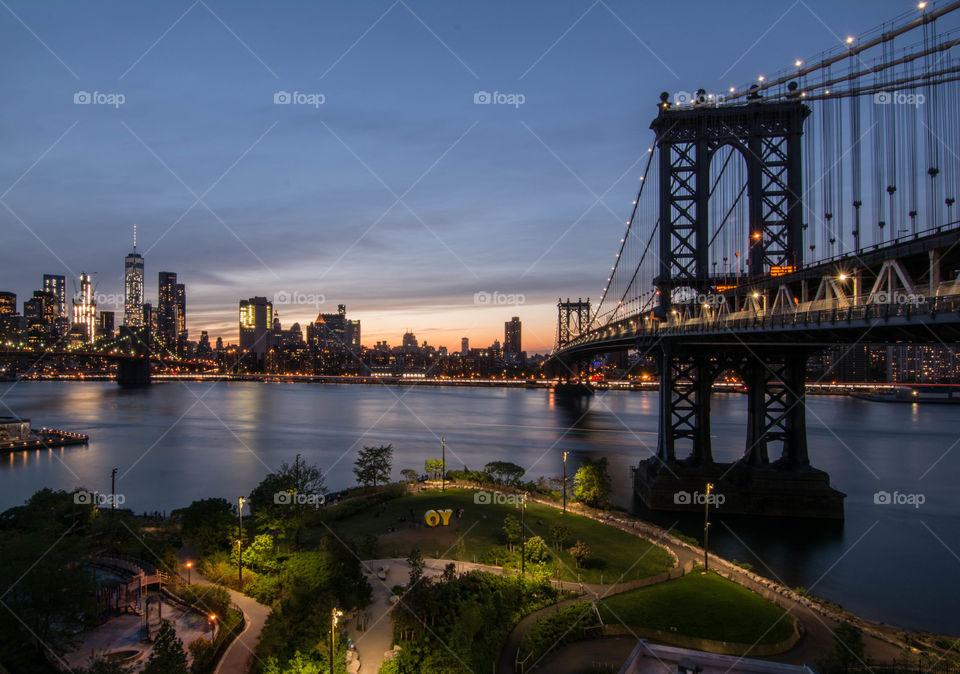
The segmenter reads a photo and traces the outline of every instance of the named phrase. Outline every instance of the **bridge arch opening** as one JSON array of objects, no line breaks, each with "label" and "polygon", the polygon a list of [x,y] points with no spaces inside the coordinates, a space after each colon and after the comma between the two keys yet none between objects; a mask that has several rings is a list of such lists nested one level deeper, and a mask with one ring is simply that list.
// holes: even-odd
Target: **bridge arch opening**
[{"label": "bridge arch opening", "polygon": [[749,204],[746,151],[741,143],[731,140],[720,144],[711,150],[708,159],[709,165],[708,230],[710,234],[708,249],[709,274],[716,285],[735,285],[747,272],[747,257],[749,249]]}]

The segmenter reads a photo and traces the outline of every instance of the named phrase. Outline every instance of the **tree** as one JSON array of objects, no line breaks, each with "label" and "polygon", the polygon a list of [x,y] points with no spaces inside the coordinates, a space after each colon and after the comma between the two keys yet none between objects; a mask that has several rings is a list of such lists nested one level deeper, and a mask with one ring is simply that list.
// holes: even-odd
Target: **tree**
[{"label": "tree", "polygon": [[401,472],[401,476],[405,478],[409,482],[417,482],[420,476],[414,470],[410,469],[402,469]]},{"label": "tree", "polygon": [[425,471],[427,475],[434,479],[439,477],[444,467],[442,459],[436,458],[438,459],[429,459],[425,460]]},{"label": "tree", "polygon": [[449,562],[451,563],[446,564],[442,573],[441,578],[441,582],[449,582],[455,579],[457,575],[456,570],[456,564],[453,562]]},{"label": "tree", "polygon": [[498,461],[487,463],[485,467],[485,472],[493,476],[499,483],[517,486],[520,484],[520,480],[525,473],[525,469],[518,465],[510,462]]},{"label": "tree", "polygon": [[322,674],[325,670],[323,663],[313,659],[308,655],[304,655],[300,651],[296,651],[293,658],[287,661],[285,665],[280,665],[277,658],[271,657],[265,662],[264,674]]},{"label": "tree", "polygon": [[558,523],[551,528],[550,537],[552,543],[555,550],[559,550],[562,549],[569,535],[569,529],[563,524]]},{"label": "tree", "polygon": [[295,547],[299,548],[301,534],[304,527],[304,519],[307,513],[320,507],[324,500],[325,488],[323,473],[318,466],[307,464],[298,454],[292,466],[284,462],[277,472],[268,474],[250,494],[249,503],[257,530],[276,536],[283,536],[292,539]]},{"label": "tree", "polygon": [[514,545],[521,541],[521,525],[519,520],[513,515],[507,515],[504,520],[502,530],[506,538],[508,549],[513,552]]},{"label": "tree", "polygon": [[581,540],[577,540],[574,546],[569,549],[569,552],[574,561],[577,568],[584,568],[586,562],[590,557],[592,552],[589,546]]},{"label": "tree", "polygon": [[143,674],[189,674],[186,654],[184,650],[182,640],[178,637],[174,628],[169,622],[163,621],[158,631],[152,652],[143,670]]},{"label": "tree", "polygon": [[365,446],[358,453],[353,471],[359,484],[366,486],[377,486],[378,482],[389,482],[391,470],[393,449],[391,444],[374,447]]},{"label": "tree", "polygon": [[612,490],[611,481],[607,468],[607,460],[605,456],[596,462],[586,459],[577,471],[574,478],[574,500],[595,508],[605,508],[609,506],[610,495]]},{"label": "tree", "polygon": [[422,554],[418,548],[414,548],[410,553],[407,560],[409,567],[409,583],[408,588],[414,587],[423,577],[425,566]]},{"label": "tree", "polygon": [[534,536],[526,541],[525,546],[526,562],[535,564],[545,562],[550,556],[549,548],[543,538],[539,536]]},{"label": "tree", "polygon": [[236,514],[234,508],[225,498],[209,498],[192,502],[189,506],[181,511],[180,517],[183,537],[193,543],[201,556],[206,556],[216,551],[228,548],[232,537],[232,529],[236,521]]}]

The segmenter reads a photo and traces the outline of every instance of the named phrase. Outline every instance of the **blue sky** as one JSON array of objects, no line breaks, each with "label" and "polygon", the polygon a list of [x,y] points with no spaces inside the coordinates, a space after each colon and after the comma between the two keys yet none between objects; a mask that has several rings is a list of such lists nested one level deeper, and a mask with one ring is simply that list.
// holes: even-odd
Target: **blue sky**
[{"label": "blue sky", "polygon": [[[518,314],[524,322],[523,348],[541,352],[553,344],[556,297],[599,296],[639,183],[659,91],[723,91],[807,58],[916,5],[902,0],[848,1],[598,2],[379,2],[12,2],[0,6],[0,53],[5,64],[0,122],[0,288],[28,298],[43,273],[95,273],[103,308],[122,291],[122,264],[136,222],[147,275],[146,296],[155,302],[159,270],[176,271],[188,289],[188,328],[235,340],[238,298],[286,293],[299,302],[277,306],[284,327],[345,303],[351,316],[363,320],[363,341],[397,344],[406,328],[432,344],[458,348],[461,335],[482,346],[503,337],[503,322]],[[523,95],[522,105],[473,103],[479,91]],[[76,92],[123,95],[122,105],[73,103]],[[323,104],[274,104],[274,94],[322,94]],[[524,301],[518,306],[474,303],[479,292],[509,294]]]}]

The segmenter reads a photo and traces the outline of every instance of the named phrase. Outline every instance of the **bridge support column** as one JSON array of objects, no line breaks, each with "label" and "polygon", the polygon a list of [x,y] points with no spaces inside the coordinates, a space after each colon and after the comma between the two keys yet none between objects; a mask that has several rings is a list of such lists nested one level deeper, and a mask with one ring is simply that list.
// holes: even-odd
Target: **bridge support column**
[{"label": "bridge support column", "polygon": [[782,355],[754,355],[744,369],[748,393],[748,427],[744,463],[751,467],[761,468],[769,465],[768,443],[779,440],[782,444],[782,453],[776,464],[779,468],[800,469],[810,466],[806,438],[805,387],[807,351],[796,354]]},{"label": "bridge support column", "polygon": [[665,464],[675,463],[677,459],[677,440],[690,439],[692,453],[683,461],[690,465],[702,466],[713,464],[710,430],[710,394],[717,369],[710,356],[678,352],[667,346],[661,350],[659,358],[660,381],[659,394],[659,408],[658,459]]}]

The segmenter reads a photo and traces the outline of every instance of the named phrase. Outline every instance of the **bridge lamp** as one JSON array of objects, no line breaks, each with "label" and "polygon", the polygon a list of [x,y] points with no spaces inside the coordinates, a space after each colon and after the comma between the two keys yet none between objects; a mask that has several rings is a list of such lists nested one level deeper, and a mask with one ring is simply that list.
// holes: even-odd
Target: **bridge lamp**
[{"label": "bridge lamp", "polygon": [[760,296],[759,292],[755,292],[754,291],[753,296],[757,300]]},{"label": "bridge lamp", "polygon": [[854,41],[854,37],[850,36],[847,36],[845,41],[848,45],[853,43]]},{"label": "bridge lamp", "polygon": [[731,86],[729,89],[730,94],[731,93],[735,92],[735,87]]},{"label": "bridge lamp", "polygon": [[918,3],[917,7],[921,10],[925,9],[927,2],[923,1]]},{"label": "bridge lamp", "polygon": [[840,281],[844,281],[847,279],[847,275],[845,273],[841,273],[838,278],[839,278]]},{"label": "bridge lamp", "polygon": [[765,79],[766,78],[762,75],[758,76],[758,82],[763,82]]},{"label": "bridge lamp", "polygon": [[801,67],[803,65],[803,61],[799,59],[797,59],[794,64],[796,68],[797,67]]}]

